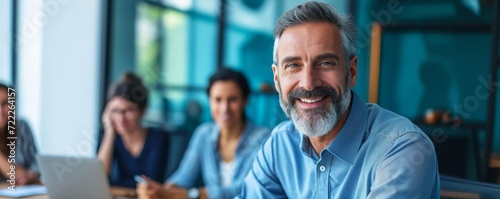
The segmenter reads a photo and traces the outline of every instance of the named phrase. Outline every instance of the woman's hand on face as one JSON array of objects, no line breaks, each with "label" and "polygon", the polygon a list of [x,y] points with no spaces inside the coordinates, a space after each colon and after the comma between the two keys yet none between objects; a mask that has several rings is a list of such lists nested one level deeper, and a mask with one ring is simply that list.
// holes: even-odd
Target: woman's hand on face
[{"label": "woman's hand on face", "polygon": [[112,104],[110,104],[109,101],[105,108],[102,115],[102,121],[103,127],[105,131],[105,134],[115,134],[116,132],[113,126],[111,118],[111,114]]}]

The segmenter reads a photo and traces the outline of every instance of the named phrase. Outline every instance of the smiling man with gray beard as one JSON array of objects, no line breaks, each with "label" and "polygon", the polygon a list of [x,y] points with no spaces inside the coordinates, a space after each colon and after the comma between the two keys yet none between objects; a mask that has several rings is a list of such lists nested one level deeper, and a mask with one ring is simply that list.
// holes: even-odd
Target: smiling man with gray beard
[{"label": "smiling man with gray beard", "polygon": [[279,93],[279,101],[283,110],[291,120],[278,125],[257,155],[252,168],[245,181],[240,198],[319,198],[439,198],[440,186],[436,155],[432,143],[426,135],[410,121],[375,104],[367,104],[351,89],[356,83],[358,75],[356,48],[356,31],[354,23],[347,16],[340,14],[329,4],[309,1],[284,13],[277,21],[274,33],[274,62],[272,67],[276,89]]}]

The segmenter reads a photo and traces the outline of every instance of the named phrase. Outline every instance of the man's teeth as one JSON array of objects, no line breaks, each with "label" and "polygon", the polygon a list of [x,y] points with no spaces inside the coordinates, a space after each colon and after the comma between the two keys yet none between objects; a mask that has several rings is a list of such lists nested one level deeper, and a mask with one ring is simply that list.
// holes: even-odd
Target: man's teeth
[{"label": "man's teeth", "polygon": [[307,99],[299,98],[300,100],[301,101],[305,103],[314,103],[319,101],[323,99],[323,97],[318,97],[320,98],[311,99]]}]

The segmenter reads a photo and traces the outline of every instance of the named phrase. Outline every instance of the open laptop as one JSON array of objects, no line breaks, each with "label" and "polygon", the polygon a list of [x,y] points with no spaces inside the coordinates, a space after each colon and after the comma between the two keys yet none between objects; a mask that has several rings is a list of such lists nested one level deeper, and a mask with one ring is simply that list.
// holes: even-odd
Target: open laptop
[{"label": "open laptop", "polygon": [[113,199],[108,180],[101,163],[98,159],[94,158],[71,157],[38,155],[37,158],[40,168],[42,177],[44,180],[43,184],[47,187],[48,196],[52,199]]}]

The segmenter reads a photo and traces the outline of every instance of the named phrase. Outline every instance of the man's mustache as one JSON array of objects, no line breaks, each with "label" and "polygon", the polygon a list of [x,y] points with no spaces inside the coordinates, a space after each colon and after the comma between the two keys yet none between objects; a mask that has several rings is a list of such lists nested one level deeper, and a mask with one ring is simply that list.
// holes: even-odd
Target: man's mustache
[{"label": "man's mustache", "polygon": [[295,102],[295,99],[302,98],[309,98],[318,96],[323,96],[330,97],[333,103],[339,103],[341,99],[340,98],[337,91],[333,88],[324,86],[320,86],[320,87],[313,88],[315,89],[309,91],[304,89],[298,88],[291,91],[288,95],[288,106],[292,108]]}]

